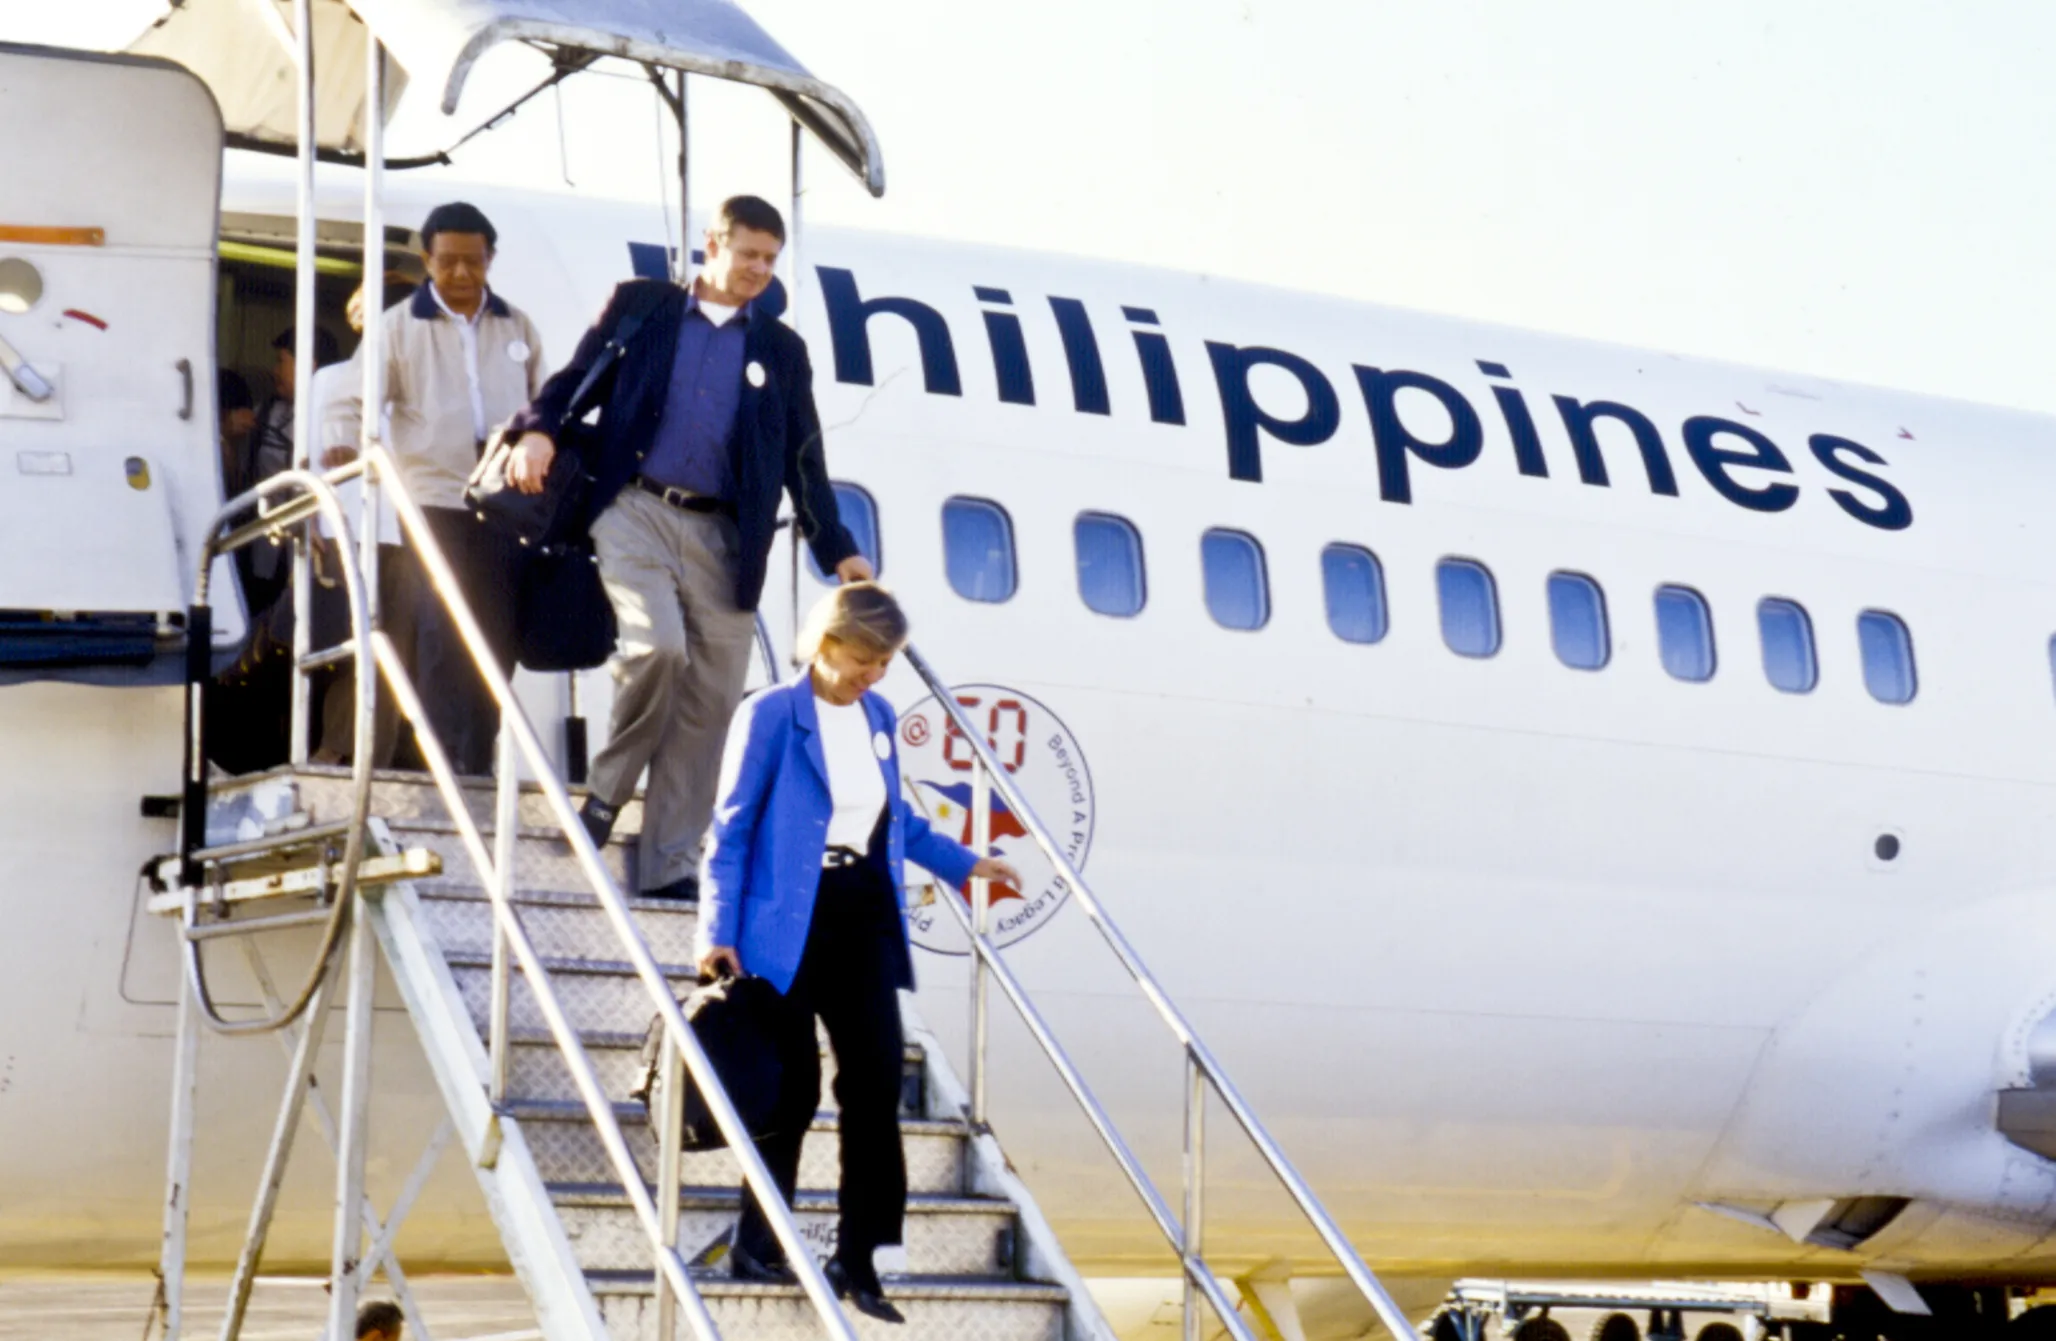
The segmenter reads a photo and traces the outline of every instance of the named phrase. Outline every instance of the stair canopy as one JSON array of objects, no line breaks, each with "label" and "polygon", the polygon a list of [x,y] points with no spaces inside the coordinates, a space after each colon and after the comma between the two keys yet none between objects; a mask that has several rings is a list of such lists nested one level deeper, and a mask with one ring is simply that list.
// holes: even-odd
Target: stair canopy
[{"label": "stair canopy", "polygon": [[[847,95],[812,74],[733,0],[314,0],[318,141],[326,157],[361,157],[365,126],[364,51],[367,24],[400,68],[387,76],[389,117],[407,81],[435,92],[443,114],[455,117],[468,79],[481,57],[496,46],[516,41],[546,54],[555,68],[549,84],[568,78],[605,56],[752,85],[770,93],[878,197],[885,191],[884,167],[878,141],[862,111]],[[206,81],[220,102],[233,146],[287,153],[296,147],[294,6],[287,0],[174,0],[175,9],[130,46],[130,51],[178,60]],[[441,162],[442,154],[410,163]]]}]

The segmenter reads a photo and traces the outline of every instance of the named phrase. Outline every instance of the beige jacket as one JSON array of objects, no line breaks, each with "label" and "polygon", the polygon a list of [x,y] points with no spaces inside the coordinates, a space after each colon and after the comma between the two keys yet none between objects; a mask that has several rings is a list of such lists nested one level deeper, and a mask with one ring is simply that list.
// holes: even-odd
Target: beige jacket
[{"label": "beige jacket", "polygon": [[[462,509],[462,491],[478,459],[478,445],[484,436],[527,405],[541,388],[546,377],[540,336],[530,318],[491,292],[471,328],[476,349],[478,405],[474,405],[471,369],[462,321],[446,312],[426,284],[407,301],[389,308],[382,316],[391,449],[411,497],[422,507]],[[352,358],[346,392],[322,407],[320,437],[323,448],[358,445],[363,415],[360,361]]]}]

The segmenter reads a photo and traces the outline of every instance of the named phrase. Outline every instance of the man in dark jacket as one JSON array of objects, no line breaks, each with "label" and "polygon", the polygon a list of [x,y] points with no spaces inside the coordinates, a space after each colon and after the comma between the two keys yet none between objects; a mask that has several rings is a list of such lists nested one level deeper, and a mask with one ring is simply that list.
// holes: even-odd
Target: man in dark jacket
[{"label": "man in dark jacket", "polygon": [[596,840],[604,842],[644,767],[650,768],[638,867],[645,896],[695,899],[700,845],[710,820],[726,730],[742,694],[781,493],[790,493],[797,522],[822,570],[849,582],[873,576],[842,524],[827,473],[805,342],[754,302],[770,284],[786,232],[778,210],[758,197],[738,196],[723,202],[705,238],[705,264],[689,289],[650,280],[621,284],[573,357],[510,427],[524,434],[509,476],[524,491],[539,492],[576,389],[626,322],[640,321],[595,387],[601,427],[586,467],[593,477],[594,548],[619,627],[610,739],[593,761],[583,819]]}]

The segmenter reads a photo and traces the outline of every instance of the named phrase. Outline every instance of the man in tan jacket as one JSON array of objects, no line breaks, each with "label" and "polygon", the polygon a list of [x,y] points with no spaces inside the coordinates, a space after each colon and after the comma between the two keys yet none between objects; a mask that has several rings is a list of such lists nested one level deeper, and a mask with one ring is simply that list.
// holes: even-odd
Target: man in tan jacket
[{"label": "man in tan jacket", "polygon": [[[526,406],[544,383],[541,339],[530,319],[491,290],[486,282],[498,234],[483,212],[458,201],[432,209],[420,230],[429,283],[383,314],[390,447],[409,495],[419,504],[502,668],[511,671],[516,644],[516,595],[521,559],[520,547],[480,523],[461,498],[488,432]],[[415,610],[414,676],[434,729],[460,773],[490,774],[500,714],[448,613],[410,557],[409,576]],[[348,460],[358,443],[363,415],[360,380],[352,380],[350,393],[335,401],[323,419],[324,464]]]}]

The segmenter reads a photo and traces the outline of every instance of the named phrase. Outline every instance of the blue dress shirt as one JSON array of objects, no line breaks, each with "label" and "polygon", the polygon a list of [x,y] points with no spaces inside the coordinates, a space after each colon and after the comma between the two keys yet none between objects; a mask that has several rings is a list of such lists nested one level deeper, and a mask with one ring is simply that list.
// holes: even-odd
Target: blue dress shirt
[{"label": "blue dress shirt", "polygon": [[688,294],[686,311],[680,324],[668,391],[657,432],[641,472],[655,481],[733,503],[734,496],[730,441],[741,395],[746,330],[752,310],[746,305],[722,325],[715,325],[701,308],[697,294]]}]

